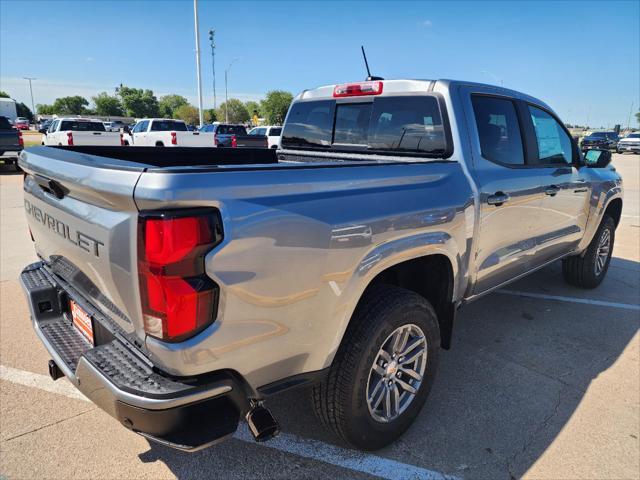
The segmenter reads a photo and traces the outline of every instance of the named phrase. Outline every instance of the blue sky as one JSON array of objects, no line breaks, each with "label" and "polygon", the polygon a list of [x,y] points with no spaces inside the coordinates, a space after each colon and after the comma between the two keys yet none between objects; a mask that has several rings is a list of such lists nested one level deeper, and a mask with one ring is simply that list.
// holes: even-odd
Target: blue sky
[{"label": "blue sky", "polygon": [[[216,28],[216,81],[219,104],[224,96],[224,67],[236,57],[240,57],[231,70],[228,96],[256,100],[270,89],[285,89],[294,93],[319,85],[363,79],[365,75],[359,48],[364,43],[373,73],[388,78],[451,78],[500,84],[546,100],[566,122],[607,126],[626,122],[632,101],[636,112],[640,103],[640,1],[578,2],[385,2],[379,1],[351,2],[252,2],[199,0],[203,80],[206,107],[213,106],[211,53],[207,37],[208,28]],[[28,85],[23,76],[38,77],[34,84],[35,103],[50,103],[58,96],[78,94],[88,97],[102,91],[112,92],[117,84],[154,89],[156,94],[179,93],[196,102],[193,1],[55,1],[37,2],[0,0],[0,88],[20,101],[30,104]]]}]

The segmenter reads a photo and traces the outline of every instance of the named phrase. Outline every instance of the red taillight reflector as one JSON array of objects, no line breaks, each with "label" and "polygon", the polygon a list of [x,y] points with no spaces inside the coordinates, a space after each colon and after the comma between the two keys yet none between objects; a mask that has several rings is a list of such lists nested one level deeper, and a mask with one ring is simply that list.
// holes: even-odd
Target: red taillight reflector
[{"label": "red taillight reflector", "polygon": [[124,136],[124,134],[122,133],[120,133],[120,145],[123,146],[125,145]]},{"label": "red taillight reflector", "polygon": [[74,145],[73,136],[72,132],[67,132],[67,142],[69,146],[73,146]]},{"label": "red taillight reflector", "polygon": [[217,148],[219,142],[218,141],[217,134],[214,134],[213,139],[214,137],[214,144]]},{"label": "red taillight reflector", "polygon": [[334,88],[333,97],[350,97],[355,96],[378,95],[382,93],[383,89],[383,82],[379,81],[374,81],[370,82],[366,82],[340,85],[338,85]]},{"label": "red taillight reflector", "polygon": [[20,146],[24,147],[24,142],[23,135],[21,131],[22,130],[17,130],[18,134],[18,142]]},{"label": "red taillight reflector", "polygon": [[233,148],[237,148],[237,139],[235,135],[232,135],[231,140],[231,147]]},{"label": "red taillight reflector", "polygon": [[166,341],[180,341],[194,335],[213,322],[217,306],[218,292],[217,285],[205,274],[204,257],[210,250],[222,240],[221,220],[216,210],[204,209],[156,214],[142,214],[139,219],[138,242],[138,266],[139,282],[145,331],[150,335]]},{"label": "red taillight reflector", "polygon": [[171,133],[170,131],[171,137],[171,143],[172,145],[176,145],[178,144],[177,139],[177,133],[172,131]]}]

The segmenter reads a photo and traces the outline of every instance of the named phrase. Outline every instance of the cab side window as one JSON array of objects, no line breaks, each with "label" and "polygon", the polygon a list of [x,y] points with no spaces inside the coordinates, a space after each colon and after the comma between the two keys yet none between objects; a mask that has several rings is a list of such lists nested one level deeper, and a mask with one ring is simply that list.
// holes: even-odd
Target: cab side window
[{"label": "cab side window", "polygon": [[472,102],[479,138],[482,156],[488,160],[496,163],[516,166],[525,164],[523,146],[520,127],[514,103],[508,99],[479,95],[472,95]]},{"label": "cab side window", "polygon": [[538,151],[538,164],[572,164],[572,143],[569,136],[556,119],[546,112],[530,105],[529,109],[536,136]]}]

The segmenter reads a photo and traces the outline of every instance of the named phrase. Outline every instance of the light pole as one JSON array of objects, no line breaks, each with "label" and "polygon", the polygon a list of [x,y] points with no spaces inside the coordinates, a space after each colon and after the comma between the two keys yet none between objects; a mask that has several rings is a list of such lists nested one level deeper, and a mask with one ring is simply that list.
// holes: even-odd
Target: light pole
[{"label": "light pole", "polygon": [[200,49],[199,32],[198,11],[198,7],[197,0],[194,0],[194,16],[195,30],[196,62],[197,84],[198,96],[199,118],[199,126],[203,126],[203,116],[202,93],[201,82],[200,59]]},{"label": "light pole", "polygon": [[228,123],[228,72],[230,71],[231,67],[239,58],[235,57],[229,64],[225,70],[225,123]]},{"label": "light pole", "polygon": [[33,80],[37,80],[37,78],[33,77],[23,77],[23,79],[28,80],[29,84],[30,92],[32,107],[33,114],[36,115],[37,113],[35,109],[34,98],[33,96],[32,83]]},{"label": "light pole", "polygon": [[211,47],[212,57],[212,62],[213,84],[213,105],[215,110],[217,107],[216,89],[215,72],[215,30],[209,30],[209,38]]},{"label": "light pole", "polygon": [[493,80],[499,81],[501,87],[503,86],[503,82],[501,78],[498,77],[494,74],[488,71],[484,70],[481,73],[488,75],[493,78],[495,79]]}]

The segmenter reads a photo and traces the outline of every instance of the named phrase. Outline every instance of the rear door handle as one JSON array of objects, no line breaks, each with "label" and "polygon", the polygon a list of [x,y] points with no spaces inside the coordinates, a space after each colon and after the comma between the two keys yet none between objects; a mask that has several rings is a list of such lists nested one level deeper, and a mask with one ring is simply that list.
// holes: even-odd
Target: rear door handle
[{"label": "rear door handle", "polygon": [[560,188],[559,187],[555,185],[550,185],[552,186],[548,186],[545,190],[545,194],[551,196],[555,196],[560,190]]},{"label": "rear door handle", "polygon": [[504,193],[505,192],[496,192],[495,194],[491,195],[487,198],[487,202],[489,205],[500,206],[507,202],[510,198],[510,196],[509,195]]}]

